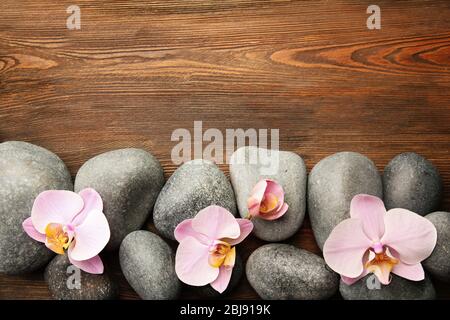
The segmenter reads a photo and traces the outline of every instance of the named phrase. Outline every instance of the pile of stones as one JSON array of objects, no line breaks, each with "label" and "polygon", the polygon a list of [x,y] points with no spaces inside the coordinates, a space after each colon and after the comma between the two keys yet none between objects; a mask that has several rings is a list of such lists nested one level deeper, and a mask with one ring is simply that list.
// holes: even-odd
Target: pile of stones
[{"label": "pile of stones", "polygon": [[[199,210],[211,205],[221,205],[236,216],[246,217],[247,213],[247,199],[254,185],[262,178],[274,179],[283,186],[289,209],[283,217],[274,221],[255,219],[253,235],[269,243],[256,249],[245,263],[238,257],[231,281],[225,295],[238,285],[244,272],[250,284],[262,299],[325,299],[336,295],[339,290],[343,299],[434,299],[436,294],[431,279],[450,283],[450,213],[438,211],[442,193],[442,182],[438,172],[431,162],[414,153],[403,153],[392,159],[380,175],[374,163],[363,155],[352,152],[342,152],[326,157],[316,164],[308,176],[303,159],[297,153],[271,150],[268,154],[273,154],[256,163],[249,161],[232,161],[237,158],[247,160],[256,147],[242,147],[234,153],[230,162],[230,180],[214,163],[203,160],[194,160],[181,165],[166,182],[162,167],[157,159],[145,150],[130,148],[111,151],[96,156],[81,166],[73,182],[70,174],[62,160],[53,153],[41,147],[23,142],[9,141],[0,144],[0,273],[19,274],[43,271],[51,293],[55,299],[113,299],[118,297],[118,287],[106,263],[104,275],[94,275],[81,272],[81,287],[73,289],[68,286],[70,263],[65,255],[55,255],[43,245],[29,238],[22,229],[22,223],[30,214],[34,199],[43,190],[58,189],[78,191],[90,187],[98,191],[104,201],[104,212],[111,228],[111,238],[105,250],[118,254],[122,271],[126,279],[142,299],[176,299],[184,286],[177,278],[174,268],[174,229],[183,220],[194,217]],[[427,272],[426,280],[415,282],[394,276],[390,285],[372,289],[363,279],[351,286],[340,283],[339,276],[328,267],[321,256],[282,242],[296,234],[302,225],[307,209],[317,244],[321,248],[333,228],[342,220],[348,218],[351,198],[360,193],[370,194],[383,198],[387,209],[399,207],[408,209],[428,218],[436,227],[438,234],[437,244],[433,253],[423,264]],[[200,296],[215,298],[220,295],[209,286],[195,288]],[[275,158],[279,169],[273,174],[265,174],[263,167]],[[143,229],[151,214],[158,234]]]}]

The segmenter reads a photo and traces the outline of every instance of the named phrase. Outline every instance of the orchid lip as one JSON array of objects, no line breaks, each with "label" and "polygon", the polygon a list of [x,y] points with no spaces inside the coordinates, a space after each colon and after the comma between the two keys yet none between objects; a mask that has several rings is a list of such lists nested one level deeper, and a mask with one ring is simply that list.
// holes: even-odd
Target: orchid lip
[{"label": "orchid lip", "polygon": [[217,268],[222,266],[226,267],[234,265],[235,253],[235,247],[232,247],[228,242],[219,240],[215,240],[209,249],[209,256],[208,260],[210,265]]}]

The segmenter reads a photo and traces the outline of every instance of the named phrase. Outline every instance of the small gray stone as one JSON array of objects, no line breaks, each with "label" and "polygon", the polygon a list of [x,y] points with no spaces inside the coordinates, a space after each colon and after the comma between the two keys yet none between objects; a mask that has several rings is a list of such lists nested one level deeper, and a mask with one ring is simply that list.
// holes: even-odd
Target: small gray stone
[{"label": "small gray stone", "polygon": [[343,220],[349,218],[350,203],[353,197],[358,194],[367,194],[376,196],[382,198],[382,181],[376,167],[372,161],[366,157],[358,153],[350,152],[340,152],[327,157],[323,159],[315,165],[310,174],[308,182],[308,206],[309,214],[314,235],[319,246],[322,249],[325,242],[334,227]]},{"label": "small gray stone", "polygon": [[404,208],[410,210],[423,216],[436,210],[440,204],[442,193],[442,181],[438,171],[432,163],[416,153],[402,153],[393,158],[385,168],[383,178],[384,203],[387,209],[398,208]]},{"label": "small gray stone", "polygon": [[63,300],[106,300],[115,299],[118,295],[118,287],[111,279],[109,275],[105,272],[102,274],[93,274],[87,273],[71,265],[66,255],[57,255],[49,264],[45,271],[45,278],[48,284],[51,293],[54,299]]},{"label": "small gray stone", "polygon": [[270,300],[283,299],[292,299],[309,300],[326,299],[334,295],[338,289],[339,279],[338,275],[329,269],[322,258],[310,252],[285,244],[267,244],[254,251],[249,258],[246,265],[246,274],[249,282],[261,298]]},{"label": "small gray stone", "polygon": [[130,233],[123,241],[120,247],[119,256],[121,268],[124,275],[128,282],[142,299],[149,300],[167,300],[177,298],[181,287],[181,284],[175,272],[175,257],[173,252],[169,245],[161,238],[155,234],[148,231],[141,230]]},{"label": "small gray stone", "polygon": [[216,165],[209,161],[197,159],[188,162],[179,167],[168,180],[161,191],[156,202],[153,213],[153,218],[155,226],[163,236],[170,239],[174,239],[174,231],[177,225],[186,219],[193,218],[200,210],[212,205],[216,205],[224,207],[236,216],[236,205],[233,190],[229,181],[224,174]]},{"label": "small gray stone", "polygon": [[111,237],[106,249],[111,250],[118,248],[121,242],[128,233],[140,229],[146,220],[164,183],[163,170],[158,160],[149,153],[140,149],[129,148],[110,151],[99,155],[89,160],[79,169],[75,181],[75,192],[89,187],[94,188],[102,197],[104,208],[104,212],[108,220],[111,232]]},{"label": "small gray stone", "polygon": [[[262,179],[267,178],[275,180],[283,187],[285,194],[285,202],[289,205],[289,209],[281,218],[271,221],[256,218],[252,220],[254,224],[253,233],[259,238],[266,241],[281,241],[287,239],[297,232],[301,225],[305,216],[307,175],[305,165],[303,159],[295,153],[283,151],[262,149],[255,147],[242,147],[232,155],[230,163],[230,177],[236,196],[238,207],[241,217],[245,218],[248,214],[247,201],[255,184]],[[272,163],[274,166],[272,172],[263,172],[269,168]],[[252,155],[259,155],[258,159],[253,161]]]},{"label": "small gray stone", "polygon": [[241,257],[237,253],[236,258],[235,265],[233,269],[231,277],[230,282],[226,290],[222,293],[218,292],[214,289],[209,284],[204,286],[198,287],[193,287],[195,292],[200,296],[208,299],[224,297],[225,296],[232,292],[233,289],[238,285],[243,273],[243,263]]},{"label": "small gray stone", "polygon": [[430,257],[423,261],[423,265],[432,276],[441,281],[450,282],[450,212],[435,212],[424,216],[433,223],[437,231],[437,242],[434,250]]},{"label": "small gray stone", "polygon": [[0,258],[0,273],[17,274],[31,272],[44,266],[54,254],[42,244],[32,239],[23,231],[22,222],[31,216],[31,211],[35,198],[42,192],[46,190],[73,190],[73,187],[70,174],[62,160],[51,152],[41,147],[23,142],[12,141],[0,143]]},{"label": "small gray stone", "polygon": [[339,289],[343,298],[347,300],[431,300],[436,298],[436,293],[433,285],[428,276],[422,281],[415,282],[393,275],[390,284],[386,286],[379,284],[373,274],[370,274],[360,280],[352,285],[347,285],[341,281]]}]

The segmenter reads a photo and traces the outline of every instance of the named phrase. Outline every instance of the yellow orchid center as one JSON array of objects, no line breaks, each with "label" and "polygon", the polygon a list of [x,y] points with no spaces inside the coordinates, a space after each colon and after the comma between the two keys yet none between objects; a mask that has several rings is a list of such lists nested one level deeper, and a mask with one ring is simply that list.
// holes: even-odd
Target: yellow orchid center
[{"label": "yellow orchid center", "polygon": [[277,207],[278,203],[278,197],[271,193],[266,193],[260,205],[260,207],[259,211],[263,214],[269,213],[275,209]]},{"label": "yellow orchid center", "polygon": [[376,277],[380,280],[380,282],[384,284],[388,284],[389,282],[390,273],[394,267],[399,261],[387,254],[385,249],[380,253],[376,253],[374,258],[366,263],[365,266],[368,272],[374,273]]},{"label": "yellow orchid center", "polygon": [[218,268],[222,266],[229,267],[233,267],[235,262],[236,252],[235,247],[232,247],[228,242],[217,240],[211,248],[209,252],[209,264],[214,267]]},{"label": "yellow orchid center", "polygon": [[53,251],[58,254],[64,254],[65,251],[69,246],[72,240],[67,231],[67,227],[57,223],[51,223],[47,225],[45,230],[47,247]]}]

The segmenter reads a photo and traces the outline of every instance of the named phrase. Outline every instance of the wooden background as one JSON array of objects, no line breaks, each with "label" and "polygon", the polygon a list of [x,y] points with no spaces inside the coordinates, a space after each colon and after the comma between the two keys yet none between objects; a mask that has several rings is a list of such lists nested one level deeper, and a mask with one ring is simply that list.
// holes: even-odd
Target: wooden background
[{"label": "wooden background", "polygon": [[[322,157],[344,150],[360,152],[370,157],[381,171],[391,158],[400,152],[415,151],[430,159],[440,170],[446,191],[442,209],[450,211],[450,1],[439,1],[258,1],[236,0],[207,1],[187,0],[144,1],[138,0],[102,1],[0,0],[0,140],[23,140],[43,146],[57,153],[67,164],[73,176],[85,161],[95,155],[115,148],[138,147],[151,151],[162,163],[167,178],[176,168],[169,157],[175,142],[170,141],[172,131],[178,128],[192,129],[194,120],[203,120],[203,128],[280,128],[280,148],[298,152],[305,160],[309,171]],[[17,277],[0,276],[0,299],[22,298],[49,299],[49,293],[40,273]],[[299,233],[287,242],[318,253],[308,220]],[[382,30],[366,29],[366,7],[374,2],[382,9]],[[108,257],[109,266],[120,283],[120,298],[137,298],[121,275],[114,253]],[[66,30],[67,7],[72,4],[81,6],[81,30]],[[245,279],[229,298],[257,298]],[[251,239],[239,248],[245,259],[263,241]],[[450,286],[436,283],[440,298],[450,298]],[[183,298],[194,297],[189,289],[183,292]]]}]

